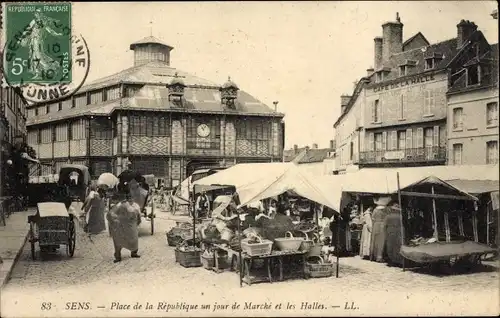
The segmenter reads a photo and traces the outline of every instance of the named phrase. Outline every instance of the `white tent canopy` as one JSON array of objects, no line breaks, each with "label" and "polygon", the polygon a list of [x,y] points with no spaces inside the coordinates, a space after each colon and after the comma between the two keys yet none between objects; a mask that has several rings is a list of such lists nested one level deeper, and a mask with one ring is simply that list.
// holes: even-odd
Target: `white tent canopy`
[{"label": "white tent canopy", "polygon": [[475,199],[475,197],[447,182],[431,174],[426,170],[407,170],[403,169],[399,170],[391,169],[363,169],[354,173],[342,175],[319,177],[316,182],[322,186],[332,189],[341,185],[342,191],[346,192],[361,193],[388,194],[395,194],[398,190],[398,184],[397,175],[399,171],[399,185],[401,190],[407,188],[423,184],[439,184],[455,191],[470,198]]},{"label": "white tent canopy", "polygon": [[301,171],[293,163],[256,163],[252,164],[239,164],[210,176],[194,182],[194,185],[229,185],[235,187],[240,199],[240,206],[244,206],[251,202],[268,198],[282,194],[289,191],[318,203],[339,211],[340,205],[341,190],[340,185],[334,190],[334,183],[330,184],[328,188],[321,187],[316,184],[315,177]]}]

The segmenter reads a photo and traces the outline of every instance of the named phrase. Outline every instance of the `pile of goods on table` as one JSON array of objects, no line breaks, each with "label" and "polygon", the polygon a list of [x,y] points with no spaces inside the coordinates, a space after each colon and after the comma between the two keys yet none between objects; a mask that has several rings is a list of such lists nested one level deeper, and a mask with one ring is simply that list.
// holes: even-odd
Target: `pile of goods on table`
[{"label": "pile of goods on table", "polygon": [[176,247],[185,241],[192,240],[194,236],[198,242],[200,238],[199,230],[200,226],[201,225],[197,225],[195,235],[193,235],[193,227],[192,223],[184,222],[178,222],[176,226],[166,233],[167,241],[167,245]]}]

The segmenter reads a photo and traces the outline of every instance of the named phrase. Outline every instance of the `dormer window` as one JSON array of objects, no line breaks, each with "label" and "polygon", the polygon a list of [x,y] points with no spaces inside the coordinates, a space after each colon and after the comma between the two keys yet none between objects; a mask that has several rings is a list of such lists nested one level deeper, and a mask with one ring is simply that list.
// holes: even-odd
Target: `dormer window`
[{"label": "dormer window", "polygon": [[180,106],[182,106],[182,101],[183,99],[186,86],[184,82],[181,77],[179,77],[178,73],[175,73],[174,77],[171,82],[167,85],[168,91],[169,100],[175,105]]},{"label": "dormer window", "polygon": [[432,53],[432,54],[425,57],[425,70],[431,70],[435,68],[436,68],[437,64],[444,58],[443,54],[439,53]]},{"label": "dormer window", "polygon": [[391,72],[391,68],[387,67],[384,67],[376,71],[376,78],[375,78],[377,83],[381,82],[387,79],[387,74],[389,74]]},{"label": "dormer window", "polygon": [[434,69],[435,65],[435,60],[433,58],[429,58],[425,60],[425,70],[429,70]]},{"label": "dormer window", "polygon": [[467,86],[477,85],[480,84],[481,73],[481,69],[479,64],[474,65],[470,66],[469,66],[466,71],[467,77]]},{"label": "dormer window", "polygon": [[399,66],[399,75],[400,77],[408,75],[407,74],[407,66],[405,65],[401,65],[403,66]]},{"label": "dormer window", "polygon": [[221,98],[221,100],[222,104],[231,109],[235,109],[236,105],[236,101],[238,94],[239,89],[237,85],[228,77],[228,81],[220,88]]},{"label": "dormer window", "polygon": [[410,75],[410,69],[416,65],[416,61],[410,60],[405,60],[405,61],[403,64],[399,65],[399,75],[400,77]]}]

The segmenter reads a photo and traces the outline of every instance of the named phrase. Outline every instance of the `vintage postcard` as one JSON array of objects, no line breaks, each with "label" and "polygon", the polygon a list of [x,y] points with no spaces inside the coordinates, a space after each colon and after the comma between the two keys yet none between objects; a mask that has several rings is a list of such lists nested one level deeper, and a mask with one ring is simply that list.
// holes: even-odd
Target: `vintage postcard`
[{"label": "vintage postcard", "polygon": [[401,316],[471,316],[500,314],[499,256],[500,234],[499,202],[498,17],[496,1],[419,1],[103,2],[37,1],[1,3],[0,226],[0,317],[56,317]]}]

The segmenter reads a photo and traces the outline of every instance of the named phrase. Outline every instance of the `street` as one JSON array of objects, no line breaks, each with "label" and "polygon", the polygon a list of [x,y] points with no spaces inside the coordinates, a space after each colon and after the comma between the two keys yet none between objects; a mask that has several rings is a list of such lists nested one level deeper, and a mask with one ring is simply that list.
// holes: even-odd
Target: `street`
[{"label": "street", "polygon": [[26,244],[9,282],[2,292],[2,317],[27,316],[98,316],[102,315],[123,316],[138,314],[151,316],[166,315],[260,315],[369,315],[373,313],[390,315],[405,314],[421,314],[444,315],[453,313],[474,314],[498,314],[499,285],[497,267],[486,265],[479,270],[469,274],[439,276],[394,268],[385,265],[362,260],[357,257],[341,258],[339,278],[298,280],[239,287],[238,275],[231,272],[217,273],[200,268],[184,268],[175,263],[174,248],[167,246],[165,232],[175,224],[168,212],[158,212],[155,224],[156,232],[152,237],[149,233],[149,222],[143,221],[141,225],[139,259],[131,259],[128,251],[123,250],[123,261],[114,265],[112,241],[107,232],[89,238],[80,228],[74,258],[67,258],[64,246],[58,254],[44,261],[31,259],[30,246]]}]

